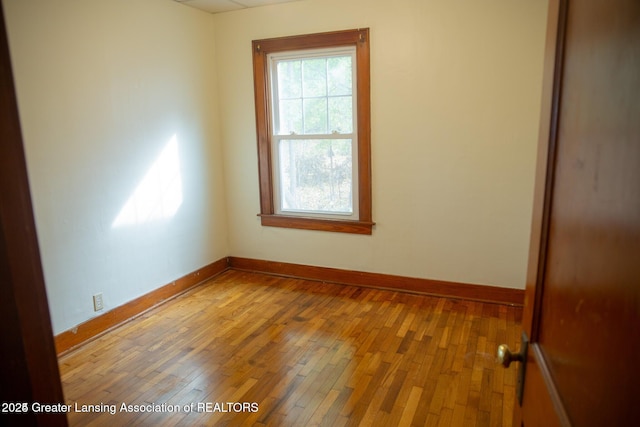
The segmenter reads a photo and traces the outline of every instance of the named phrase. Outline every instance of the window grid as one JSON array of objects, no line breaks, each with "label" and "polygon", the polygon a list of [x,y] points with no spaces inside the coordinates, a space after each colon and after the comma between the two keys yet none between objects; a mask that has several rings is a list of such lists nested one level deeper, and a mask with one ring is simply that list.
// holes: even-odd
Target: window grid
[{"label": "window grid", "polygon": [[[356,79],[357,71],[356,59],[354,49],[319,49],[315,51],[288,52],[284,54],[273,54],[269,56],[270,69],[269,80],[272,88],[273,110],[273,123],[274,135],[297,134],[311,135],[316,134],[320,135],[336,131],[345,134],[354,133],[356,128],[357,98],[357,90],[353,83]],[[339,58],[350,58],[351,75],[349,93],[332,94],[329,86],[330,78],[329,60]],[[323,60],[325,72],[324,77],[324,95],[313,96],[305,94],[305,64],[306,60]],[[299,79],[299,90],[295,91],[300,96],[292,96],[282,95],[283,90],[280,86],[278,64],[300,62]],[[330,100],[336,100],[340,98],[350,98],[352,118],[349,131],[344,132],[331,124]],[[308,132],[306,116],[308,109],[306,101],[311,100],[324,100],[324,109],[326,120],[326,127],[323,132]],[[301,127],[300,131],[283,130],[282,121],[282,101],[299,101],[301,113]]]},{"label": "window grid", "polygon": [[[371,140],[370,118],[369,29],[351,30],[258,40],[252,41],[257,137],[258,141],[258,170],[260,194],[260,219],[263,226],[268,226],[372,235],[374,224],[372,220],[371,181]],[[272,172],[276,161],[273,148],[277,141],[274,137],[274,130],[277,126],[273,116],[277,110],[273,106],[273,94],[270,80],[270,63],[267,56],[276,53],[297,52],[305,50],[341,47],[355,47],[355,67],[358,77],[352,81],[354,94],[352,99],[353,111],[356,126],[352,130],[357,136],[357,159],[353,164],[357,164],[356,185],[358,192],[356,203],[359,216],[355,219],[327,218],[309,217],[305,215],[281,215],[275,211],[274,178]],[[289,135],[289,139],[308,138],[312,135]],[[334,139],[334,135],[329,133],[323,138]]]},{"label": "window grid", "polygon": [[[329,218],[336,217],[353,220],[358,219],[357,156],[357,138],[354,132],[356,106],[354,106],[355,52],[353,48],[340,48],[269,55],[274,129],[272,136],[272,150],[275,212],[284,215],[305,215]],[[323,156],[316,159],[324,164],[325,174],[316,174],[318,179],[325,179],[313,188],[295,188],[306,171],[297,169],[297,165],[304,162],[290,152],[304,150],[298,145],[296,150],[291,148],[293,141],[299,141],[314,145],[333,140],[348,140],[350,145],[349,164],[338,161],[334,163],[334,143],[329,143],[329,165]],[[283,108],[283,101],[297,101],[300,107],[301,135],[293,131],[294,126],[286,126],[292,119],[288,114],[295,116],[297,111],[292,112]],[[348,112],[338,113],[338,117],[330,111],[330,99],[347,98],[352,102]],[[319,116],[320,126],[312,124],[314,110],[310,109],[310,99],[324,102]],[[349,65],[344,69],[330,69],[331,59],[345,59]],[[351,132],[341,134],[334,122],[343,122],[348,119]],[[349,90],[330,90],[330,83],[336,84],[332,79],[341,80]],[[321,64],[322,73],[314,74],[313,63]],[[282,156],[288,146],[289,160]],[[347,191],[341,191],[345,185],[349,187]],[[344,200],[345,192],[350,200]]]}]

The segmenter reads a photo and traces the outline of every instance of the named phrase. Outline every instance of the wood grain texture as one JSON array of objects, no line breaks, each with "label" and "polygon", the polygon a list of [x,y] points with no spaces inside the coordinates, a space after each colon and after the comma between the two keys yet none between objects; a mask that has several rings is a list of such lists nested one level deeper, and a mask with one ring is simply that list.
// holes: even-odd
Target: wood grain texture
[{"label": "wood grain texture", "polygon": [[[554,382],[553,377],[545,360],[540,346],[536,343],[529,347],[526,367],[527,377],[524,383],[524,394],[526,398],[525,404],[527,405],[526,410],[532,413],[538,414],[545,426],[552,427],[567,427],[572,426],[571,422],[562,403],[562,401]],[[540,390],[545,390],[545,392],[540,392]]]},{"label": "wood grain texture", "polygon": [[286,215],[264,215],[260,215],[262,225],[267,226],[313,230],[317,230],[357,234],[372,235],[372,229],[375,224],[371,222],[367,222],[351,220],[339,220],[320,218],[301,217]]},{"label": "wood grain texture", "polygon": [[[341,285],[230,270],[60,358],[60,369],[67,403],[116,405],[117,413],[71,412],[69,418],[71,425],[227,425],[242,426],[359,425],[510,426],[516,372],[497,366],[493,352],[499,342],[513,345],[518,341],[520,307],[448,299],[384,290]],[[121,413],[121,403],[133,404],[195,405],[195,412]],[[205,412],[196,405],[219,402],[256,403],[257,412]]]},{"label": "wood grain texture", "polygon": [[[527,286],[527,297],[523,325],[530,338],[524,396],[520,413],[524,425],[576,425],[583,426],[626,425],[640,419],[640,375],[631,367],[640,357],[640,288],[637,281],[640,273],[640,97],[640,2],[628,0],[617,0],[604,3],[562,0],[550,2],[550,12],[557,14],[557,44],[547,46],[547,54],[555,56],[555,64],[553,79],[546,174],[545,180],[537,179],[537,195],[544,189],[544,198],[536,197],[533,223],[539,222],[540,238],[533,246]],[[624,347],[623,357],[616,357],[615,348]]]},{"label": "wood grain texture", "polygon": [[73,348],[94,338],[107,331],[132,319],[150,309],[217,275],[228,268],[228,258],[223,258],[157,289],[85,322],[72,329],[61,333],[55,336],[55,342],[56,350],[59,355]]},{"label": "wood grain texture", "polygon": [[108,330],[132,319],[149,309],[158,305],[196,285],[220,273],[228,268],[273,274],[284,276],[331,282],[342,284],[388,289],[454,298],[521,306],[524,291],[487,286],[463,284],[450,282],[420,279],[311,266],[234,257],[229,257],[217,261],[177,280],[92,319],[72,329],[56,335],[55,339],[56,351],[60,355],[81,344],[93,339]]},{"label": "wood grain texture", "polygon": [[235,269],[281,275],[286,276],[352,285],[389,289],[477,301],[516,305],[522,306],[524,295],[524,290],[452,282],[365,272],[278,262],[236,257],[229,257],[230,267]]},{"label": "wood grain texture", "polygon": [[534,301],[539,299],[542,288],[537,282],[543,278],[547,247],[544,243],[548,237],[551,203],[551,188],[553,181],[553,170],[551,166],[555,163],[556,141],[558,128],[559,96],[559,91],[562,75],[562,58],[564,47],[564,36],[566,21],[566,1],[560,0],[550,0],[548,9],[543,76],[543,84],[535,181],[533,210],[529,249],[529,254],[525,295],[525,307],[523,315],[523,330],[527,332],[530,337],[537,335],[537,324],[539,317],[539,311],[534,313]]},{"label": "wood grain texture", "polygon": [[640,375],[626,363],[612,363],[612,350],[621,344],[625,346],[625,361],[640,361],[640,262],[640,101],[640,2],[618,0],[604,5],[597,2],[569,2],[567,9],[562,82],[559,88],[559,116],[549,219],[549,225],[537,337],[562,403],[572,424],[584,426],[621,425],[640,418]]}]

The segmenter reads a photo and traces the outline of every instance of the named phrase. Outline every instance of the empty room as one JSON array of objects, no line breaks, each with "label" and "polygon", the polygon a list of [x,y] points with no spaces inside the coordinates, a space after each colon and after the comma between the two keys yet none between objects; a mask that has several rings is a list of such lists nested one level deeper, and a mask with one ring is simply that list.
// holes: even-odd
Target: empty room
[{"label": "empty room", "polygon": [[[333,0],[2,0],[6,36],[3,69],[3,136],[16,143],[2,152],[3,360],[2,412],[9,425],[274,425],[477,426],[548,425],[529,414],[553,413],[558,425],[590,425],[606,415],[633,416],[634,383],[619,372],[590,376],[603,359],[569,362],[563,347],[605,349],[610,341],[586,344],[577,330],[599,332],[613,306],[624,326],[638,320],[638,289],[629,282],[638,274],[638,155],[636,102],[625,98],[637,88],[638,50],[629,40],[637,40],[638,6],[604,21],[617,35],[594,41],[584,35],[602,11],[571,9],[565,1]],[[610,116],[587,108],[605,92],[620,143],[577,147],[565,129],[607,125]],[[592,413],[594,393],[581,394],[572,377],[602,386],[598,400],[617,387],[629,392]],[[575,223],[585,210],[615,226],[595,229]],[[592,282],[608,282],[612,298],[565,290],[589,288]],[[593,81],[570,80],[572,67],[594,68]],[[594,89],[589,98],[570,97],[576,84]],[[602,77],[607,64],[619,72],[612,83]],[[565,170],[593,175],[567,178]]]}]

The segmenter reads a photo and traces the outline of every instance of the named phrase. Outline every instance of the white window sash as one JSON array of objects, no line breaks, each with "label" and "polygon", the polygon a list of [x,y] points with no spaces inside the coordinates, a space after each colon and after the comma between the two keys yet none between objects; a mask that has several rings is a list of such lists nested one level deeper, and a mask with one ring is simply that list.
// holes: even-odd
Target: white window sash
[{"label": "white window sash", "polygon": [[[358,165],[357,108],[357,77],[355,47],[346,47],[295,51],[279,53],[272,53],[268,55],[269,67],[269,79],[272,104],[270,120],[272,124],[271,149],[273,188],[275,213],[281,215],[304,216],[335,219],[357,220],[359,218],[358,203],[359,198]],[[332,130],[325,133],[295,133],[285,134],[279,133],[279,102],[277,76],[277,63],[284,60],[340,57],[350,55],[352,59],[352,125],[353,133],[342,133]],[[327,140],[329,139],[344,140],[351,139],[351,199],[352,213],[311,210],[307,209],[283,209],[281,192],[279,148],[281,140]]]}]

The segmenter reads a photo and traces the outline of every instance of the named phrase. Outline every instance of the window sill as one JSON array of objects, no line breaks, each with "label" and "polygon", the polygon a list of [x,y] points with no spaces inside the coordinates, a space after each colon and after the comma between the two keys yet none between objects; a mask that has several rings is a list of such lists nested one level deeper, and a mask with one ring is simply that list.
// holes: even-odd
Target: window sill
[{"label": "window sill", "polygon": [[349,220],[339,220],[282,215],[264,214],[260,214],[262,226],[268,226],[312,230],[337,232],[357,234],[371,235],[374,222],[368,222]]}]

